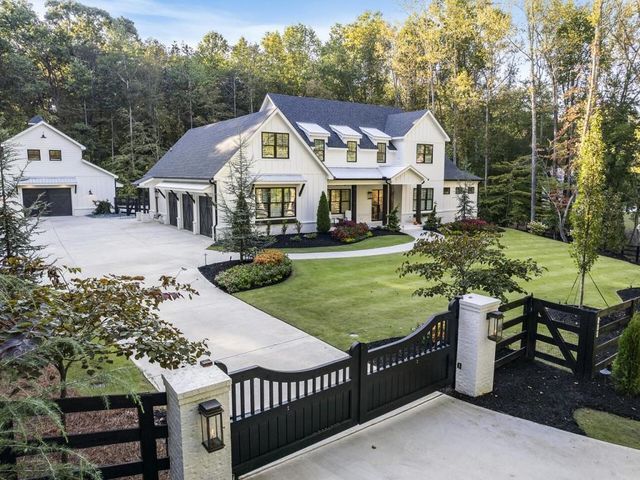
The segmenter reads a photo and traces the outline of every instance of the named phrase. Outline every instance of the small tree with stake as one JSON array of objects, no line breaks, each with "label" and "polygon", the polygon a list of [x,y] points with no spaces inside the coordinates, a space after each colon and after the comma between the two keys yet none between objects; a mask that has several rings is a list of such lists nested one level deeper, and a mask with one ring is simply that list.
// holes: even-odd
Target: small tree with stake
[{"label": "small tree with stake", "polygon": [[240,136],[238,140],[239,148],[233,159],[227,164],[229,169],[228,181],[226,181],[221,204],[224,218],[227,226],[223,234],[222,244],[227,251],[239,253],[241,261],[253,257],[257,251],[265,244],[265,240],[260,234],[255,224],[256,212],[255,199],[253,193],[253,186],[255,182],[255,177],[252,172],[253,159],[246,154],[246,140]]}]

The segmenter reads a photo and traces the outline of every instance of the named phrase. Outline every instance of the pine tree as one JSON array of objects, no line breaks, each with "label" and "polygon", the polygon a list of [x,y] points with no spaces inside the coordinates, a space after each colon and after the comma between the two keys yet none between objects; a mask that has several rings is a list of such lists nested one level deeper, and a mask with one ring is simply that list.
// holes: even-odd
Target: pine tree
[{"label": "pine tree", "polygon": [[252,191],[255,178],[252,173],[253,159],[247,156],[246,151],[247,146],[245,138],[240,137],[238,141],[239,147],[238,152],[228,164],[229,172],[228,180],[224,185],[224,193],[221,204],[226,227],[223,233],[222,244],[227,251],[240,253],[240,260],[251,259],[264,244],[264,239],[260,234],[255,224],[256,210],[254,197]]},{"label": "pine tree", "polygon": [[387,230],[394,232],[399,232],[401,227],[400,226],[400,221],[398,213],[398,207],[394,207],[389,213],[387,217]]},{"label": "pine tree", "polygon": [[458,207],[456,215],[456,220],[465,220],[469,218],[474,216],[475,210],[474,202],[469,194],[469,185],[465,183],[460,187],[458,194],[457,192]]},{"label": "pine tree", "polygon": [[317,210],[317,233],[328,233],[331,227],[330,212],[329,207],[326,195],[324,191],[323,191],[320,198]]}]

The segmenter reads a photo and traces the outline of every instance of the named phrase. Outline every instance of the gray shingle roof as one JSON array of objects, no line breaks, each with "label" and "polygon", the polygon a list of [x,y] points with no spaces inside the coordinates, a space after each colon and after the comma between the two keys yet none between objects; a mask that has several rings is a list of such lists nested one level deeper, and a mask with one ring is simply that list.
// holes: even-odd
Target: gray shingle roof
[{"label": "gray shingle roof", "polygon": [[466,171],[459,169],[451,160],[445,159],[445,165],[444,180],[456,180],[477,181],[481,181],[481,178]]},{"label": "gray shingle roof", "polygon": [[258,128],[273,110],[265,110],[233,119],[223,121],[188,130],[173,146],[144,176],[143,180],[151,177],[162,178],[211,179],[239,149],[238,136],[248,137]]},{"label": "gray shingle roof", "polygon": [[392,137],[402,137],[410,130],[414,123],[427,113],[428,110],[420,110],[416,111],[406,112],[392,114],[387,117],[384,130],[386,133]]},{"label": "gray shingle roof", "polygon": [[[272,101],[298,131],[304,140],[309,141],[302,130],[297,126],[297,122],[305,122],[318,124],[331,133],[327,143],[328,147],[346,147],[329,125],[346,125],[360,133],[359,127],[370,127],[385,131],[386,122],[389,115],[404,113],[401,109],[393,107],[305,97],[299,97],[280,94],[268,93]],[[367,149],[377,148],[363,132],[359,147]]]}]

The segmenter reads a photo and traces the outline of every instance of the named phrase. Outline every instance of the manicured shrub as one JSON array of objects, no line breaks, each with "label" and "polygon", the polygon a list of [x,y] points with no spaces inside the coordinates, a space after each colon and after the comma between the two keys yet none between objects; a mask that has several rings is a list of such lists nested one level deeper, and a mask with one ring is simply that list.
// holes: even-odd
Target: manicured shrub
[{"label": "manicured shrub", "polygon": [[437,216],[436,205],[434,202],[433,208],[426,216],[425,220],[423,224],[423,230],[430,231],[437,231],[441,224],[441,217]]},{"label": "manicured shrub", "polygon": [[618,355],[615,359],[612,372],[616,387],[622,393],[633,395],[640,395],[640,314],[636,313],[624,331],[620,338]]},{"label": "manicured shrub", "polygon": [[99,201],[95,201],[93,202],[96,208],[93,212],[94,215],[99,215],[110,214],[112,209],[112,204],[107,200],[101,200]]},{"label": "manicured shrub", "polygon": [[400,221],[397,207],[393,208],[387,218],[387,226],[386,226],[389,231],[396,232],[400,232]]},{"label": "manicured shrub", "polygon": [[448,232],[455,233],[466,233],[489,232],[495,233],[504,231],[503,229],[482,219],[467,219],[465,220],[459,220],[447,224],[443,226],[444,233]]},{"label": "manicured shrub", "polygon": [[281,263],[286,259],[285,253],[280,250],[276,249],[265,249],[258,253],[252,262],[256,264],[273,265]]},{"label": "manicured shrub", "polygon": [[307,233],[309,234],[305,234],[302,236],[306,239],[311,239],[309,240],[315,239],[319,236],[318,235],[317,233]]},{"label": "manicured shrub", "polygon": [[303,227],[302,223],[298,220],[296,220],[294,225],[298,236],[301,234],[302,227]]},{"label": "manicured shrub", "polygon": [[278,283],[289,277],[292,271],[292,262],[285,256],[284,260],[277,264],[262,264],[254,263],[238,265],[222,272],[215,277],[215,283],[221,288],[229,293],[233,293],[262,287]]},{"label": "manicured shrub", "polygon": [[549,228],[545,223],[536,221],[532,221],[527,224],[527,230],[534,235],[543,236],[544,234]]},{"label": "manicured shrub", "polygon": [[331,227],[330,213],[328,201],[325,192],[323,191],[320,198],[317,210],[317,231],[320,233],[328,233]]},{"label": "manicured shrub", "polygon": [[360,240],[373,235],[366,223],[359,223],[349,220],[345,220],[339,222],[331,233],[333,238],[344,243],[352,243],[358,240]]},{"label": "manicured shrub", "polygon": [[286,220],[282,222],[281,228],[281,232],[283,236],[286,235],[288,228],[289,225],[288,224]]}]

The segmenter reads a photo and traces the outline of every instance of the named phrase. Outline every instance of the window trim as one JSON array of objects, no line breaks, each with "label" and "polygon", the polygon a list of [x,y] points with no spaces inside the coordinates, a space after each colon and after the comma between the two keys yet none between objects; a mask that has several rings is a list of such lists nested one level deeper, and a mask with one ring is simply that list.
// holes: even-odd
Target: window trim
[{"label": "window trim", "polygon": [[[290,147],[289,132],[268,132],[264,131],[266,132],[261,132],[261,157],[264,159],[290,159]],[[287,156],[278,156],[278,136],[286,136],[286,146]],[[269,135],[274,135],[274,141],[273,145],[269,145],[265,144],[265,137]],[[265,147],[272,147],[272,156],[265,156]]]},{"label": "window trim", "polygon": [[[387,144],[384,142],[378,142],[377,145],[377,152],[376,157],[377,163],[386,163],[387,153]],[[380,149],[381,145],[383,148],[382,152]],[[381,161],[380,157],[382,153],[382,159]]]},{"label": "window trim", "polygon": [[[329,204],[330,214],[335,215],[345,214],[346,212],[351,210],[351,193],[352,193],[350,188],[330,188],[329,191]],[[339,200],[335,201],[332,199],[333,192],[339,192]],[[337,203],[339,207],[337,212],[332,209],[334,203]],[[343,193],[347,192],[347,200],[343,200]],[[348,208],[343,208],[343,204],[348,204]]]},{"label": "window trim", "polygon": [[[416,143],[416,163],[423,164],[433,164],[433,159],[434,145],[425,143]],[[427,159],[426,151],[427,149],[426,147],[430,147],[431,152],[430,157],[430,161],[426,161]],[[425,147],[425,148],[421,155],[420,153],[420,147]]]},{"label": "window trim", "polygon": [[[284,219],[282,220],[295,219],[297,216],[297,199],[298,189],[294,186],[267,186],[263,187],[255,187],[256,215],[256,220],[265,220]],[[258,201],[258,190],[269,190],[269,200],[266,204],[267,208],[267,215],[263,217],[258,216],[258,209],[257,207],[258,203],[263,203]],[[281,216],[271,216],[271,205],[274,203],[281,203]],[[280,190],[282,201],[280,202],[271,202],[271,190]],[[293,188],[293,193],[292,202],[284,202],[284,190]],[[293,203],[293,215],[284,216],[285,210],[285,203]]]},{"label": "window trim", "polygon": [[[326,143],[325,139],[314,139],[313,142],[313,149],[314,153],[319,160],[323,162],[325,161],[326,155]],[[322,146],[321,150],[317,147],[316,142],[320,142]],[[322,154],[320,157],[318,154],[320,151]]]},{"label": "window trim", "polygon": [[[42,159],[41,150],[39,149],[27,149],[27,161],[41,161]],[[30,159],[29,157],[31,152],[32,154],[33,152],[37,152],[37,159]]]},{"label": "window trim", "polygon": [[[428,187],[425,188],[421,188],[421,192],[424,196],[424,199],[421,199],[421,208],[421,212],[428,212],[433,210],[434,202],[434,188]],[[416,213],[416,208],[417,188],[413,187],[413,205],[412,210]],[[431,203],[431,208],[427,208],[429,204],[429,200]],[[431,193],[430,197],[426,194],[430,192]]]},{"label": "window trim", "polygon": [[475,186],[470,186],[465,190],[467,190],[467,194],[473,194],[471,195],[475,194]]},{"label": "window trim", "polygon": [[[357,158],[358,142],[354,140],[348,140],[347,143],[346,157],[346,161],[350,163],[355,163],[357,162]],[[353,160],[349,160],[349,154],[353,152]],[[355,145],[355,149],[354,150],[350,150],[350,145]]]},{"label": "window trim", "polygon": [[465,193],[464,190],[465,190],[464,187],[458,186],[456,186],[455,189],[455,195],[461,195]]},{"label": "window trim", "polygon": [[[62,151],[59,149],[50,149],[49,152],[49,161],[62,161]],[[52,153],[53,152],[59,152],[60,159],[53,159],[51,155]]]},{"label": "window trim", "polygon": [[451,193],[451,187],[443,187],[443,195],[450,195]]}]

